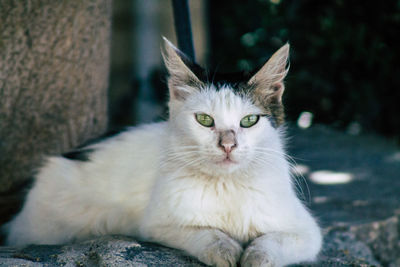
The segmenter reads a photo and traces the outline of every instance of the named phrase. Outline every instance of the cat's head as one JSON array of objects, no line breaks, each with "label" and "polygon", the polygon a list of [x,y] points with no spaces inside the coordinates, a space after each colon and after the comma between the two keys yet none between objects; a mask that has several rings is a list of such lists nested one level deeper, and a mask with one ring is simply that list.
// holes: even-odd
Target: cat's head
[{"label": "cat's head", "polygon": [[174,135],[174,156],[181,159],[191,166],[200,168],[206,172],[232,172],[255,163],[260,163],[267,150],[272,150],[280,144],[278,130],[284,119],[282,96],[284,89],[283,81],[288,71],[287,64],[289,52],[289,44],[285,45],[276,52],[261,69],[254,74],[244,74],[222,75],[214,73],[208,74],[204,69],[193,63],[180,51],[165,39],[164,61],[169,73],[168,83],[170,96],[169,105],[170,116],[169,123]]}]

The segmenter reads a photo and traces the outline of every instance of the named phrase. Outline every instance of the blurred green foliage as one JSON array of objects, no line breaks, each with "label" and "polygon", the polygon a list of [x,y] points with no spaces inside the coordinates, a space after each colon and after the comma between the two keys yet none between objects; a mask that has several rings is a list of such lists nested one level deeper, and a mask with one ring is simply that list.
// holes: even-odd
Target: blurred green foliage
[{"label": "blurred green foliage", "polygon": [[358,123],[364,131],[374,131],[390,136],[399,138],[400,132],[400,0],[376,1],[347,1],[343,0],[329,1],[307,0],[258,0],[248,1],[220,0],[209,1],[211,38],[211,63],[215,68],[229,71],[248,70],[261,66],[273,52],[286,42],[291,43],[291,70],[287,79],[287,87],[285,99],[286,108],[289,119],[295,120],[303,110],[313,112],[315,122],[326,123],[339,127],[345,128]]}]

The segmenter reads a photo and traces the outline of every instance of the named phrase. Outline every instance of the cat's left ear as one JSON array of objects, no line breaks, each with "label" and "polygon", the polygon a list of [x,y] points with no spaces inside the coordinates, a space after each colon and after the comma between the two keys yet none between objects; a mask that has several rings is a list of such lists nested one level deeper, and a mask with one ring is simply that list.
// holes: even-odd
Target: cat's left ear
[{"label": "cat's left ear", "polygon": [[164,48],[162,54],[164,62],[169,74],[168,83],[170,94],[170,99],[180,100],[184,100],[187,96],[196,91],[204,85],[194,73],[191,69],[202,69],[194,63],[182,52],[177,48],[167,39],[163,36],[164,42]]},{"label": "cat's left ear", "polygon": [[286,76],[288,72],[287,61],[288,63],[289,51],[290,47],[288,43],[275,52],[272,56],[267,62],[248,82],[249,85],[254,88],[254,93],[260,101],[266,104],[273,103],[281,103],[282,96],[284,91],[284,85],[283,81]]}]

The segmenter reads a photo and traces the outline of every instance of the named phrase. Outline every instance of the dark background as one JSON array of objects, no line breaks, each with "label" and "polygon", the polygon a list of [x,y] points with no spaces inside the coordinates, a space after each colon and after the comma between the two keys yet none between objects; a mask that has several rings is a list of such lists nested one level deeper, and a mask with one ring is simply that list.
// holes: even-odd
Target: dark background
[{"label": "dark background", "polygon": [[[201,19],[200,26],[193,25],[196,53],[201,47],[200,63],[206,63],[209,68],[225,72],[248,70],[260,67],[274,51],[287,42],[291,44],[290,70],[287,80],[287,88],[284,99],[288,121],[296,121],[302,112],[307,111],[313,114],[313,123],[323,123],[355,135],[363,133],[375,133],[386,136],[400,143],[400,104],[400,69],[399,65],[400,29],[400,1],[367,1],[269,0],[246,1],[221,0],[217,1],[190,1],[192,19]],[[142,100],[149,101],[164,110],[167,93],[164,76],[165,72],[161,64],[150,68],[149,75],[144,80],[136,75],[141,66],[131,62],[121,67],[118,63],[118,53],[121,53],[121,42],[129,42],[125,48],[125,54],[133,53],[131,49],[137,49],[137,41],[141,39],[140,29],[134,27],[138,24],[136,15],[142,7],[136,4],[126,8],[129,4],[116,0],[114,4],[113,29],[113,45],[110,93],[110,106],[111,124],[113,128],[145,121],[140,114],[147,112],[139,107]],[[173,21],[162,18],[172,15],[172,10],[164,7],[172,3],[168,1],[153,1],[161,14],[157,25],[161,25],[159,35],[165,35],[174,42]],[[165,113],[156,111],[153,121],[165,117]],[[205,32],[201,37],[206,40],[199,44],[199,29]],[[145,88],[148,92],[143,99],[143,83],[151,84]],[[129,85],[125,85],[125,89],[121,89],[121,80],[125,80]],[[193,10],[193,4],[201,7]],[[131,35],[132,27],[136,33]]]}]

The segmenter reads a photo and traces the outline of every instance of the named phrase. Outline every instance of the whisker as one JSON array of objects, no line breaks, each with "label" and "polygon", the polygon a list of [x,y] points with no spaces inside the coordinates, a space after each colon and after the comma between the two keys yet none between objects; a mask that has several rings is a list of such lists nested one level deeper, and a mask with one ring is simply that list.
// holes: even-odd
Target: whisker
[{"label": "whisker", "polygon": [[[285,154],[285,151],[282,150],[282,151],[277,150],[269,148],[261,147],[257,147],[253,149],[258,150],[263,150],[275,152],[282,154],[287,155],[289,156],[286,152]],[[295,158],[299,160],[303,160],[304,159],[297,157],[291,156],[289,157],[294,158]]]},{"label": "whisker", "polygon": [[[308,183],[307,184],[307,179],[305,178],[303,174],[302,174],[297,170],[295,166],[294,165],[291,169],[292,174],[294,175],[293,179],[297,184],[297,186],[301,189],[303,198],[303,200],[307,202],[308,205],[312,204],[311,203],[311,195]],[[296,179],[298,176],[303,182],[304,183],[307,190],[307,197],[304,193],[302,189],[301,182]]]},{"label": "whisker", "polygon": [[[255,157],[255,164],[267,165],[269,167],[273,167],[276,172],[277,168],[274,164],[274,160],[280,160],[284,159],[288,164],[292,174],[292,181],[294,185],[294,188],[300,197],[306,202],[310,205],[310,190],[306,178],[297,171],[296,168],[297,164],[295,160],[284,152],[266,148],[255,148],[256,153],[264,157]],[[307,192],[307,196],[301,183],[298,179],[298,176],[304,182]]]},{"label": "whisker", "polygon": [[178,176],[176,175],[178,174],[176,173],[178,173],[184,169],[185,168],[189,167],[190,166],[194,166],[192,165],[197,164],[203,161],[205,161],[201,158],[197,158],[192,160],[188,162],[187,162],[183,165],[179,167],[176,171],[174,171],[172,176],[176,176],[175,180],[176,179],[182,178]]}]

